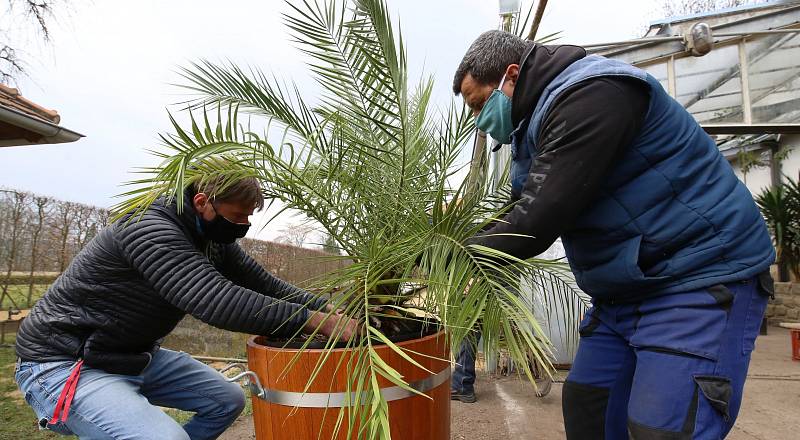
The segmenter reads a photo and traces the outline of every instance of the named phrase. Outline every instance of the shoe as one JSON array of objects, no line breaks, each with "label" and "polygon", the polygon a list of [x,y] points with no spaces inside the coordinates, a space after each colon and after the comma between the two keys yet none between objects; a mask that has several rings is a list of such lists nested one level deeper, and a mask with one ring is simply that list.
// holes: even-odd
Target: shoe
[{"label": "shoe", "polygon": [[451,400],[456,400],[460,401],[464,403],[475,403],[477,399],[474,392],[460,392],[456,390],[451,390]]}]

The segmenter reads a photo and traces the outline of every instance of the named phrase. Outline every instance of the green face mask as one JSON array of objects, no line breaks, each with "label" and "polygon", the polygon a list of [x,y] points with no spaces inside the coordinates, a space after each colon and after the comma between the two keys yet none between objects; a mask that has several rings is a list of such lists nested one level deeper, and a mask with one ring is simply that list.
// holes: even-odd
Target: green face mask
[{"label": "green face mask", "polygon": [[477,128],[489,134],[495,140],[503,144],[509,144],[511,141],[510,137],[514,128],[512,123],[511,112],[512,105],[510,98],[505,95],[500,89],[504,83],[505,75],[504,75],[497,89],[494,90],[489,98],[484,105],[476,120],[476,124]]}]

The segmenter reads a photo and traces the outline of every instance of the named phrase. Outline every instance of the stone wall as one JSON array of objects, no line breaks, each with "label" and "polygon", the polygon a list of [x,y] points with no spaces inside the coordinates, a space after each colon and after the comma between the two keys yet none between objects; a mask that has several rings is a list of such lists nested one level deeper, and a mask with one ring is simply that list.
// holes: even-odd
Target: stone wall
[{"label": "stone wall", "polygon": [[781,322],[800,322],[800,283],[775,282],[775,299],[769,301],[767,308],[766,315],[770,324],[775,324]]}]

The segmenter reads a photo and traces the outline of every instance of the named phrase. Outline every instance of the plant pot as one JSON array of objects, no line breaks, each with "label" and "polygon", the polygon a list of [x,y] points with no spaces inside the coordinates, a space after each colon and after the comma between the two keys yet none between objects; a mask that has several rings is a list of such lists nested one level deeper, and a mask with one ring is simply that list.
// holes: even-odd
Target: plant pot
[{"label": "plant pot", "polygon": [[[248,340],[247,352],[249,369],[257,375],[264,390],[261,396],[253,396],[253,415],[257,440],[289,439],[298,440],[332,439],[340,410],[347,396],[347,382],[346,365],[353,352],[348,349],[333,349],[307,392],[303,393],[319,360],[327,351],[319,349],[304,349],[290,370],[283,371],[299,350],[268,346],[262,336],[254,336]],[[431,372],[416,367],[386,346],[375,347],[382,359],[402,374],[404,380],[431,399],[411,393],[381,378],[379,384],[388,403],[392,439],[408,440],[450,440],[450,363],[440,359],[449,359],[449,350],[444,331],[398,343],[397,345],[419,354],[408,354]],[[345,419],[336,439],[347,439],[347,417]]]}]

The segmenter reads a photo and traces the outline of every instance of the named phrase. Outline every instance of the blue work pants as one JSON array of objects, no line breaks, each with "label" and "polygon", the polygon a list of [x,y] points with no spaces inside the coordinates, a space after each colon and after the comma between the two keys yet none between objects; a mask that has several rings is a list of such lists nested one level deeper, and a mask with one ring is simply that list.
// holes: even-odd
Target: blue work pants
[{"label": "blue work pants", "polygon": [[684,439],[721,439],[730,431],[738,414],[750,358],[764,313],[772,281],[767,273],[760,277],[688,292],[667,295],[627,304],[596,303],[586,314],[580,328],[581,338],[575,361],[562,392],[565,426],[568,439],[633,439],[637,440]]}]

